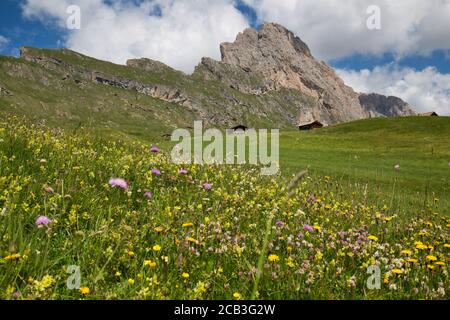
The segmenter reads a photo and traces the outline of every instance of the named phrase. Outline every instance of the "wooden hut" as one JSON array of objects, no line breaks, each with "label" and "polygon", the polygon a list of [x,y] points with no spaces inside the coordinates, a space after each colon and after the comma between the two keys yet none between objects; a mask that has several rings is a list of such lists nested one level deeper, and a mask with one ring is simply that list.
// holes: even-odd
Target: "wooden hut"
[{"label": "wooden hut", "polygon": [[440,116],[435,112],[429,112],[420,114],[422,116],[429,116],[427,117],[433,116],[437,116],[435,117]]},{"label": "wooden hut", "polygon": [[320,121],[314,120],[315,121],[300,123],[299,122],[298,127],[300,131],[305,131],[320,128],[324,127],[324,126]]}]

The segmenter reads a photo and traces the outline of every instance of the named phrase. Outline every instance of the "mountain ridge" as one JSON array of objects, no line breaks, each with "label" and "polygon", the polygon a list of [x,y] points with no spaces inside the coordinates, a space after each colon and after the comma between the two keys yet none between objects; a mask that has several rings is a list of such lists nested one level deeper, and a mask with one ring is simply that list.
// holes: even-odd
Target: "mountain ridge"
[{"label": "mountain ridge", "polygon": [[[204,57],[190,76],[157,61],[146,58],[128,60],[126,65],[118,65],[89,57],[67,49],[41,49],[22,47],[20,58],[0,58],[0,86],[5,94],[0,94],[0,107],[33,114],[37,109],[45,109],[48,117],[53,112],[58,121],[74,121],[85,122],[85,114],[105,120],[100,124],[107,127],[120,126],[124,120],[121,112],[151,124],[155,121],[166,130],[180,126],[188,126],[195,119],[204,121],[207,126],[228,127],[239,124],[258,127],[294,128],[303,119],[315,119],[327,124],[332,124],[373,117],[414,115],[412,108],[404,101],[376,94],[357,94],[340,79],[331,67],[313,57],[307,45],[287,29],[277,24],[265,24],[260,31],[248,28],[238,35],[235,42],[220,44],[222,61]],[[110,111],[117,113],[119,119],[110,119]],[[34,90],[38,92],[34,95],[30,95]]]}]

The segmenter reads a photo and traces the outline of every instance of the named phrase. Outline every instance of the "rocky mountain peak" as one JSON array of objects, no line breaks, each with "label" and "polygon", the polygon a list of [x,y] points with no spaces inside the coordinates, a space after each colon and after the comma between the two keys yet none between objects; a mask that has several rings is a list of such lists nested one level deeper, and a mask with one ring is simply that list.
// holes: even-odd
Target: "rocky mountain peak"
[{"label": "rocky mountain peak", "polygon": [[288,59],[294,55],[303,55],[311,58],[311,53],[307,45],[301,39],[297,37],[290,31],[278,24],[272,23],[265,23],[259,31],[252,28],[248,28],[238,35],[234,43],[222,43],[220,47],[222,58],[222,62],[240,66],[244,68],[249,68],[256,63],[265,61],[269,58],[276,60],[281,63],[285,63]]}]

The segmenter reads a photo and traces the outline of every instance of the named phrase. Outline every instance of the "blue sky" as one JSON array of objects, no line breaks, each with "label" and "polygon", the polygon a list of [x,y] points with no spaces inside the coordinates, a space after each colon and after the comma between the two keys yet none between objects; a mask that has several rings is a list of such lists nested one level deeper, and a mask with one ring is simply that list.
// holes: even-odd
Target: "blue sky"
[{"label": "blue sky", "polygon": [[[51,0],[2,0],[0,4],[0,55],[18,55],[18,47],[23,45],[46,48],[67,47],[101,59],[123,64],[127,58],[144,56],[162,61],[186,72],[190,72],[203,55],[219,59],[218,47],[221,41],[232,41],[238,32],[249,26],[256,28],[264,21],[277,22],[286,26],[299,36],[311,47],[313,54],[331,64],[349,85],[360,91],[378,91],[384,94],[394,94],[410,101],[424,111],[432,108],[446,114],[450,112],[450,95],[447,83],[450,79],[450,37],[445,34],[446,25],[439,26],[439,21],[450,21],[450,8],[438,0],[430,0],[428,12],[408,14],[412,9],[411,3],[420,0],[399,0],[400,5],[405,5],[405,11],[402,15],[388,6],[387,0],[369,1],[380,4],[387,26],[378,33],[370,33],[362,28],[355,28],[356,23],[345,23],[351,19],[364,19],[361,1],[351,0],[338,10],[332,8],[338,2],[331,0],[316,1],[310,0],[294,1],[296,5],[291,7],[274,0],[218,0],[214,2],[203,0],[125,0],[93,1],[79,0],[54,0],[54,7]],[[63,3],[77,3],[82,7],[83,21],[87,26],[80,31],[69,31],[61,26],[66,18]],[[98,18],[112,13],[116,16],[113,25],[108,25],[109,20]],[[445,85],[436,84],[433,88],[424,84],[440,78]],[[164,38],[153,31],[164,29]],[[142,40],[128,41],[133,35]],[[171,35],[174,41],[167,40],[167,35]],[[308,12],[301,6],[307,4]],[[56,2],[61,9],[56,11]],[[146,10],[146,14],[139,13]]]},{"label": "blue sky", "polygon": [[[2,0],[0,3],[0,34],[10,40],[9,43],[2,49],[1,54],[6,55],[17,55],[19,47],[24,45],[42,48],[55,48],[64,47],[64,42],[66,31],[51,24],[36,20],[23,18],[21,4],[25,1],[13,0]],[[427,56],[419,55],[410,55],[398,61],[400,66],[405,66],[414,68],[420,70],[433,65],[440,73],[450,73],[450,59],[448,51],[440,50],[436,50]],[[342,58],[327,61],[334,67],[356,70],[367,69],[372,69],[377,66],[385,65],[396,60],[392,53],[387,53],[380,56],[372,55],[368,56],[357,54]],[[236,7],[248,18],[250,26],[258,28],[260,24],[258,22],[256,12],[242,1],[236,1]]]}]

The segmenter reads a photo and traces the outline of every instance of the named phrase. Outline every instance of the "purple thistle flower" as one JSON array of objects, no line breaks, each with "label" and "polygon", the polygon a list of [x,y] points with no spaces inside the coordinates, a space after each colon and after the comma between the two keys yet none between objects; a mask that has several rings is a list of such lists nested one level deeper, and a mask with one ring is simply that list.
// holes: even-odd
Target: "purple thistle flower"
[{"label": "purple thistle flower", "polygon": [[206,190],[208,190],[212,189],[212,184],[211,184],[207,182],[203,184],[203,188]]},{"label": "purple thistle flower", "polygon": [[185,175],[189,172],[185,169],[180,169],[179,172],[180,175]]},{"label": "purple thistle flower", "polygon": [[53,221],[51,220],[46,216],[39,216],[36,220],[35,224],[39,227],[37,228],[42,228],[42,227],[47,225],[51,223]]},{"label": "purple thistle flower", "polygon": [[314,228],[311,226],[307,224],[304,224],[303,229],[306,231],[310,232],[314,232]]},{"label": "purple thistle flower", "polygon": [[50,187],[45,187],[44,189],[46,193],[53,194],[54,193],[54,189]]},{"label": "purple thistle flower", "polygon": [[153,169],[151,170],[152,174],[157,175],[161,175],[161,171],[157,169]]},{"label": "purple thistle flower", "polygon": [[114,188],[116,187],[120,188],[124,190],[127,190],[128,188],[128,184],[124,179],[120,178],[113,178],[109,180],[109,185]]},{"label": "purple thistle flower", "polygon": [[150,192],[145,192],[144,195],[144,197],[148,198],[146,199],[151,199],[153,196],[154,195]]},{"label": "purple thistle flower", "polygon": [[276,224],[276,226],[280,227],[284,227],[285,225],[286,224],[282,221],[277,221]]},{"label": "purple thistle flower", "polygon": [[160,151],[160,149],[155,145],[153,145],[150,150],[152,153],[159,153]]}]

